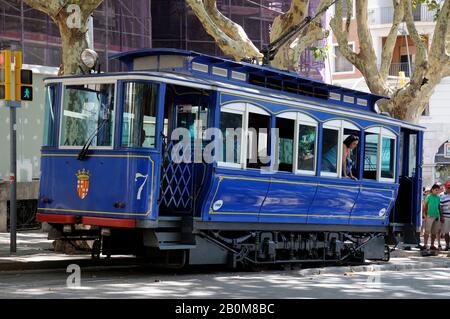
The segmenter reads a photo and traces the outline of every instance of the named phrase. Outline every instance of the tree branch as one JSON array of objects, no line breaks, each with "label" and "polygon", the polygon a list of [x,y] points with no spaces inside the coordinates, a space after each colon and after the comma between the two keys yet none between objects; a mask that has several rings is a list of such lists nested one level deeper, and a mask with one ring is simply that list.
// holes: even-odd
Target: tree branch
[{"label": "tree branch", "polygon": [[[225,54],[232,55],[238,62],[244,58],[255,58],[259,60],[263,57],[259,51],[248,38],[242,28],[224,16],[218,11],[214,0],[207,0],[208,7],[212,14],[214,11],[214,17],[213,19],[205,7],[205,3],[201,0],[186,0],[186,2],[191,8],[209,35],[213,37],[216,43]],[[219,25],[225,26],[222,29]],[[234,36],[229,36],[228,34],[232,34]],[[240,30],[235,33],[233,31]]]},{"label": "tree branch", "polygon": [[[247,54],[245,57],[257,58],[259,60],[262,56],[262,55],[253,43],[248,37],[246,33],[242,27],[224,15],[219,11],[217,7],[216,0],[204,0],[204,6],[207,13],[211,18],[211,19],[230,39],[241,42],[244,47]],[[248,56],[249,51],[251,55]]]},{"label": "tree branch", "polygon": [[356,3],[357,30],[359,39],[360,51],[358,56],[364,60],[364,65],[370,64],[376,67],[377,58],[374,50],[371,33],[370,33],[368,25],[368,0],[357,0]]},{"label": "tree branch", "polygon": [[58,14],[65,4],[58,0],[24,0],[25,3],[29,6],[33,8],[43,12],[53,18]]},{"label": "tree branch", "polygon": [[382,50],[381,62],[380,73],[382,78],[386,80],[388,76],[390,67],[397,38],[398,30],[400,24],[404,18],[405,4],[406,1],[402,0],[393,0],[393,6],[394,10],[393,23],[391,27],[390,31],[387,37]]},{"label": "tree branch", "polygon": [[347,28],[343,29],[342,4],[342,0],[335,3],[335,15],[330,21],[330,26],[337,41],[339,46],[339,49],[342,54],[349,62],[353,64],[359,69],[362,62],[359,58],[356,53],[351,50],[348,45],[348,39],[349,31]]},{"label": "tree branch", "polygon": [[298,72],[298,62],[300,58],[301,53],[306,49],[314,45],[318,41],[328,37],[330,31],[322,29],[321,25],[314,24],[309,27],[306,36],[300,36],[295,39],[289,46],[288,55],[294,70]]},{"label": "tree branch", "polygon": [[102,0],[79,0],[75,1],[71,0],[73,4],[77,4],[80,6],[81,10],[82,16],[81,15],[82,24],[85,24],[87,20],[92,14],[94,10],[98,8],[98,6],[104,1]]},{"label": "tree branch", "polygon": [[437,19],[432,42],[430,50],[429,59],[429,63],[432,64],[447,62],[449,58],[449,54],[448,49],[450,45],[448,41],[450,25],[450,0],[445,0],[442,6],[441,10]]},{"label": "tree branch", "polygon": [[410,83],[414,86],[421,85],[425,74],[428,68],[428,58],[427,49],[424,44],[415,26],[412,9],[412,5],[411,1],[407,1],[407,6],[405,9],[405,21],[410,35],[415,45],[416,49],[416,54],[414,64],[414,71],[411,77]]},{"label": "tree branch", "polygon": [[277,40],[281,36],[289,29],[293,26],[299,24],[308,14],[309,4],[308,6],[309,1],[301,0],[292,0],[290,8],[286,13],[280,15],[275,18],[272,24],[272,30],[270,34],[270,41],[273,42]]}]

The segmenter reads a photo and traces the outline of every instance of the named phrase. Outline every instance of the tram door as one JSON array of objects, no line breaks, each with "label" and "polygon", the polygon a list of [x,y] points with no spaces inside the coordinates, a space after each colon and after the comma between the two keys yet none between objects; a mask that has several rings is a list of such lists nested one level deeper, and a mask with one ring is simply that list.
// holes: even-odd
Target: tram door
[{"label": "tram door", "polygon": [[161,171],[161,189],[159,202],[160,208],[160,214],[173,216],[191,214],[195,206],[195,196],[197,192],[196,177],[195,147],[199,146],[196,138],[200,136],[200,142],[202,135],[208,124],[208,115],[209,95],[207,91],[174,85],[168,85],[166,90],[164,112],[163,147],[163,157]]},{"label": "tram door", "polygon": [[404,235],[403,239],[404,243],[413,244],[418,244],[421,221],[422,173],[421,169],[422,155],[422,144],[423,132],[406,129],[402,129],[400,138],[399,171],[399,187],[397,199],[394,209],[390,217],[390,222],[393,230],[400,232]]}]

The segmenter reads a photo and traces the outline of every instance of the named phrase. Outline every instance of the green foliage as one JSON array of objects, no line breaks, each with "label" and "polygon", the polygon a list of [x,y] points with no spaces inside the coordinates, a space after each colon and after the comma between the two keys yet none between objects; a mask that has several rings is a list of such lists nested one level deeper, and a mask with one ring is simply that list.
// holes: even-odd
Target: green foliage
[{"label": "green foliage", "polygon": [[426,6],[431,11],[436,10],[436,12],[434,16],[435,21],[439,15],[440,11],[440,6],[441,0],[413,0],[412,3],[413,10],[414,9],[416,9],[419,3]]},{"label": "green foliage", "polygon": [[326,47],[310,47],[309,50],[312,51],[313,51],[314,57],[317,59],[321,58],[325,59],[328,49],[327,45]]}]

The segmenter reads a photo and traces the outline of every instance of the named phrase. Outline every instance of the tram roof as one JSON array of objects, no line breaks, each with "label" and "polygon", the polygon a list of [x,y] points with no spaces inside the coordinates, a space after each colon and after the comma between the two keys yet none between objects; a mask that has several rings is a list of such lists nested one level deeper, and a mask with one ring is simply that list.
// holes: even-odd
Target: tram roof
[{"label": "tram roof", "polygon": [[372,112],[376,112],[375,103],[381,99],[390,99],[388,97],[346,88],[303,77],[293,72],[283,71],[267,66],[262,66],[244,62],[237,62],[192,51],[167,48],[156,48],[152,49],[143,49],[111,55],[109,59],[117,59],[127,65],[129,71],[140,71],[149,70],[181,73],[240,85],[244,83],[300,95],[304,95],[324,100],[338,105]]}]

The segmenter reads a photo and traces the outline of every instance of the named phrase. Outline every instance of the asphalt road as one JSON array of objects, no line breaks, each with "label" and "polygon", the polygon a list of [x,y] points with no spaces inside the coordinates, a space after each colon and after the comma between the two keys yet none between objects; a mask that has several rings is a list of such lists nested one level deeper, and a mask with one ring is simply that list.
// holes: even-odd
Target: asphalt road
[{"label": "asphalt road", "polygon": [[115,267],[117,268],[82,269],[78,288],[76,278],[70,277],[68,286],[67,280],[69,275],[64,269],[60,270],[9,272],[0,273],[0,298],[146,298],[270,298],[389,298],[450,298],[450,268],[439,268],[416,271],[401,272],[391,271],[300,276],[298,271],[230,272],[205,268],[190,270],[177,273],[137,267]]}]

